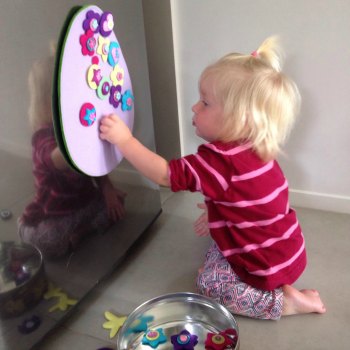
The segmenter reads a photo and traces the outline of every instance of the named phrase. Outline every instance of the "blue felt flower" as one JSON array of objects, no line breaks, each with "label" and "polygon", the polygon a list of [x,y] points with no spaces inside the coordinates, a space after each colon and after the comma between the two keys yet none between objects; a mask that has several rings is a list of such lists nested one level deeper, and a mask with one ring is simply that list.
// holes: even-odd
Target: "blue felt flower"
[{"label": "blue felt flower", "polygon": [[132,108],[134,100],[134,96],[133,96],[131,91],[130,90],[126,90],[122,97],[122,110],[124,111],[133,109]]},{"label": "blue felt flower", "polygon": [[142,340],[142,344],[145,345],[149,345],[153,348],[155,348],[161,343],[163,343],[167,341],[167,339],[163,332],[163,328],[159,328],[155,330],[150,330],[146,332]]},{"label": "blue felt flower", "polygon": [[147,331],[149,322],[153,321],[154,317],[152,316],[141,316],[141,317],[134,320],[128,329],[128,333],[134,333],[143,332]]},{"label": "blue felt flower", "polygon": [[114,42],[110,42],[109,46],[108,57],[107,59],[109,64],[113,67],[114,67],[118,64],[120,55],[119,50],[120,50],[120,46],[117,42],[113,41]]}]

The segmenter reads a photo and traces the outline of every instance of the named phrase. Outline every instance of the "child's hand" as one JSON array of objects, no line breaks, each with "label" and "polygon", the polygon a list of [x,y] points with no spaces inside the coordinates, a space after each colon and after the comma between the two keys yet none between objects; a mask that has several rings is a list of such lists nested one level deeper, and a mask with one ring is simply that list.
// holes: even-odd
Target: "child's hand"
[{"label": "child's hand", "polygon": [[195,233],[199,236],[207,236],[210,234],[208,224],[208,219],[207,208],[205,204],[204,203],[201,203],[197,204],[197,207],[204,210],[204,214],[203,212],[197,219],[194,224],[194,229]]},{"label": "child's hand", "polygon": [[124,201],[126,194],[118,189],[116,188],[112,188],[111,190],[107,191],[104,192],[104,197],[108,213],[109,218],[114,222],[118,221],[118,220],[123,218],[125,216],[125,212]]},{"label": "child's hand", "polygon": [[108,215],[111,221],[115,222],[121,219],[125,216],[125,212],[124,201],[127,193],[125,193],[114,186],[107,175],[95,179],[101,189],[105,202]]},{"label": "child's hand", "polygon": [[109,114],[111,115],[106,116],[101,119],[100,126],[100,138],[109,142],[115,145],[119,146],[123,144],[133,137],[132,136],[131,132],[126,124],[118,116],[114,114]]}]

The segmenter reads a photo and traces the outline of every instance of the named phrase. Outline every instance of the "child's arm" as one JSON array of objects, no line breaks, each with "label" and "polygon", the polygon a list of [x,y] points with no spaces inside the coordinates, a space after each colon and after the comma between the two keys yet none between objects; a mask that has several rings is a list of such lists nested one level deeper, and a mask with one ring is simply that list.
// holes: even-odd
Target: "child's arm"
[{"label": "child's arm", "polygon": [[167,161],[141,144],[137,139],[132,136],[131,132],[125,123],[116,115],[113,114],[102,118],[100,128],[100,136],[102,140],[106,140],[115,145],[116,145],[125,158],[140,172],[154,182],[163,186],[170,186],[169,173],[169,166]]},{"label": "child's arm", "polygon": [[125,216],[124,200],[127,194],[125,193],[114,186],[108,176],[109,175],[94,178],[100,189],[103,195],[108,213],[110,219],[115,222]]}]

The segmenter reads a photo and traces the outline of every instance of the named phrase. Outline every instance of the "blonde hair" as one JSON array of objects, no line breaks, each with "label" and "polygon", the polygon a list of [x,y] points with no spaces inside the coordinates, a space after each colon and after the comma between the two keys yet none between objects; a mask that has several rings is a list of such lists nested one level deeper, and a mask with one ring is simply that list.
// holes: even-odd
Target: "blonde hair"
[{"label": "blonde hair", "polygon": [[281,150],[281,146],[285,141],[292,127],[300,105],[300,95],[297,87],[294,82],[281,72],[282,55],[277,37],[270,37],[264,41],[258,49],[251,54],[247,55],[232,53],[225,56],[206,68],[201,75],[200,82],[210,77],[215,98],[222,105],[224,113],[223,127],[220,140],[226,142],[234,141],[251,142],[253,148],[260,158],[266,161],[274,159]]},{"label": "blonde hair", "polygon": [[49,123],[52,123],[52,87],[54,70],[55,58],[54,60],[55,47],[52,42],[50,45],[50,56],[37,60],[33,64],[28,77],[28,83],[30,99],[28,113],[30,126],[34,131]]}]

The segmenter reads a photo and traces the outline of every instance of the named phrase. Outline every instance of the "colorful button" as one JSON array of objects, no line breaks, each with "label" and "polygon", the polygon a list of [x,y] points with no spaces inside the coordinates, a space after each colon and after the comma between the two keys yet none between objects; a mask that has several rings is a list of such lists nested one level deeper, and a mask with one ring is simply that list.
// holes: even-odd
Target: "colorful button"
[{"label": "colorful button", "polygon": [[92,126],[96,119],[96,110],[94,106],[90,103],[84,103],[80,110],[79,117],[80,117],[80,121],[83,126]]},{"label": "colorful button", "polygon": [[225,343],[225,338],[221,335],[216,335],[212,337],[212,341],[213,343],[218,345],[221,344]]}]

